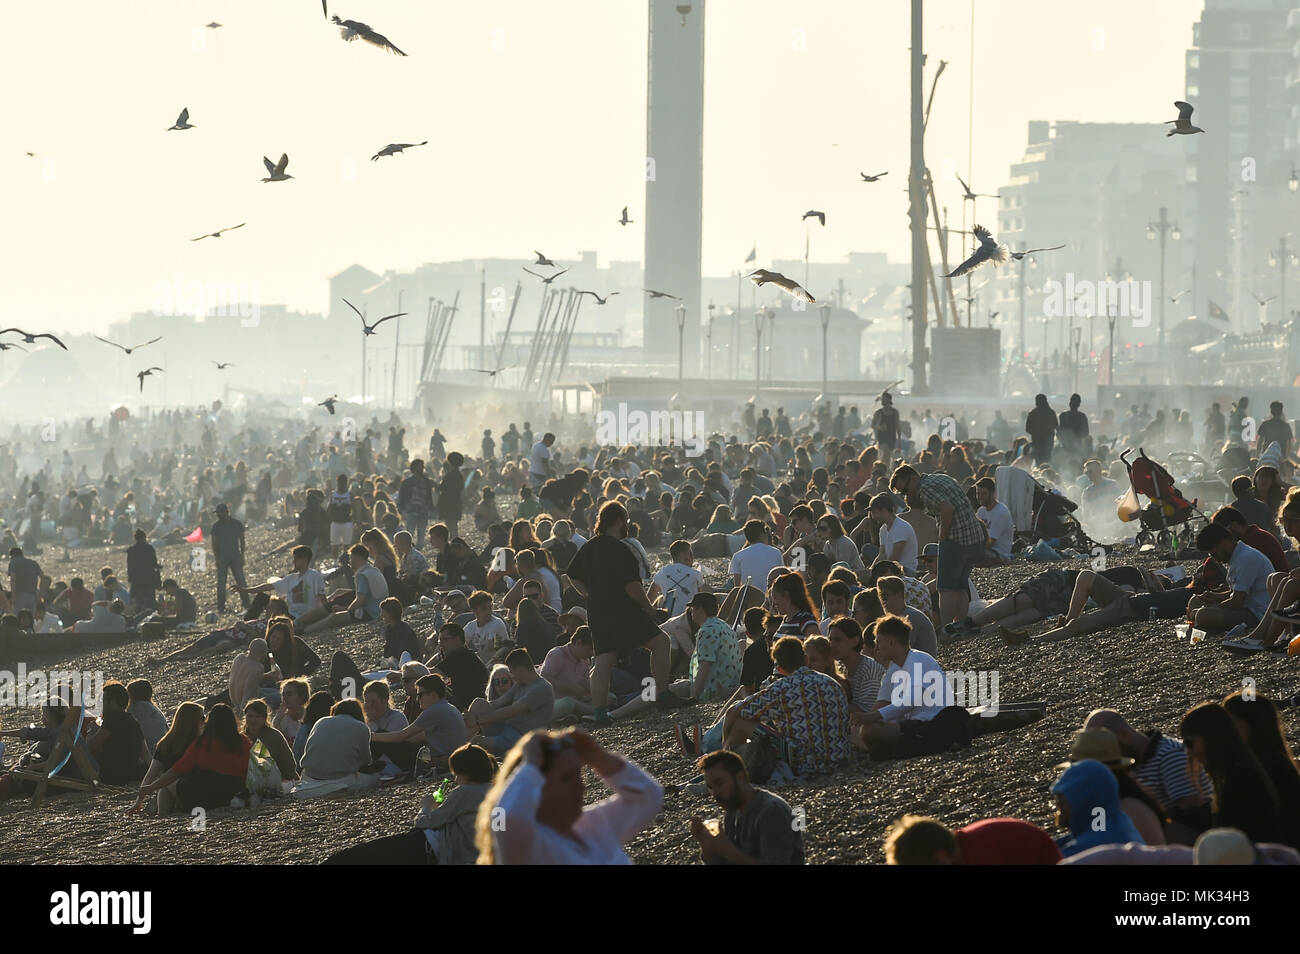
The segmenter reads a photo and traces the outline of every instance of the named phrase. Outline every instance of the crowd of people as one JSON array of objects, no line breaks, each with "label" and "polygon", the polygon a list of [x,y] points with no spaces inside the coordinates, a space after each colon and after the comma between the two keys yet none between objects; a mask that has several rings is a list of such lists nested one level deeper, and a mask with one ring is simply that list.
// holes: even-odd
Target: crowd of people
[{"label": "crowd of people", "polygon": [[[139,787],[135,810],[172,814],[284,796],[305,799],[446,776],[407,831],[343,849],[329,863],[626,863],[626,844],[662,811],[666,785],[592,736],[606,725],[656,712],[673,717],[664,741],[688,759],[683,786],[720,806],[721,819],[692,818],[686,831],[706,863],[803,863],[805,850],[800,814],[773,790],[871,760],[918,757],[970,744],[973,715],[954,699],[912,690],[948,682],[943,660],[954,642],[998,637],[1010,644],[1057,642],[1137,620],[1168,619],[1286,651],[1300,622],[1300,491],[1290,490],[1294,445],[1280,405],[1256,428],[1243,397],[1228,420],[1206,414],[1203,446],[1218,466],[1224,497],[1197,535],[1194,573],[1134,565],[1052,566],[1003,593],[979,591],[980,570],[1011,565],[1029,543],[999,491],[1002,469],[1027,470],[1046,490],[1078,499],[1086,528],[1113,517],[1128,478],[1114,470],[1125,443],[1195,446],[1187,410],[1090,421],[1077,394],[1059,415],[1040,394],[1019,435],[999,410],[978,440],[979,421],[915,411],[905,420],[886,391],[868,420],[854,407],[815,406],[802,416],[744,407],[735,436],[713,435],[698,458],[675,446],[605,447],[511,423],[498,440],[485,430],[476,457],[452,450],[439,430],[412,456],[400,421],[374,422],[355,439],[273,423],[230,429],[217,414],[174,412],[140,425],[124,466],[116,455],[122,424],[86,428],[86,440],[108,448],[96,479],[70,459],[19,475],[20,445],[0,447],[0,485],[17,487],[4,512],[11,547],[0,634],[195,630],[192,642],[147,662],[150,677],[105,685],[97,719],[76,711],[77,741],[105,785]],[[1189,863],[1215,856],[1300,863],[1300,832],[1292,821],[1300,776],[1273,700],[1237,692],[1188,709],[1175,734],[1137,731],[1115,710],[1093,711],[1068,745],[1053,791],[1060,837],[1022,819],[990,818],[953,831],[934,818],[903,816],[884,845],[890,863]],[[154,703],[154,686],[191,659],[232,654],[228,680],[167,714]],[[125,584],[110,565],[92,590],[82,578],[53,582],[35,556],[92,544],[124,545]],[[24,769],[61,759],[69,698],[51,698],[40,725],[3,732],[32,746],[16,763]],[[168,546],[201,542],[213,564],[198,597],[162,571]],[[250,586],[246,571],[250,528],[274,530],[284,576]],[[368,656],[323,651],[333,629],[366,626]],[[583,770],[599,775],[612,796],[588,805]],[[31,791],[21,773],[0,776],[0,798]],[[41,486],[69,485],[48,517]],[[266,460],[256,479],[242,459]],[[215,606],[200,631],[199,604]]]}]

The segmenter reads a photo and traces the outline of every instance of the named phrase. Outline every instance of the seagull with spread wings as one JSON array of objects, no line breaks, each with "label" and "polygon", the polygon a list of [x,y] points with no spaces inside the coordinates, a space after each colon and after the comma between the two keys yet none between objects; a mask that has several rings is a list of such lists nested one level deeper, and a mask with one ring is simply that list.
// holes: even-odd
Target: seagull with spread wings
[{"label": "seagull with spread wings", "polygon": [[1040,248],[1035,248],[1017,252],[1015,251],[1010,252],[1011,260],[1020,261],[1027,256],[1035,253],[1061,249],[1066,246],[1062,244],[1057,246]]},{"label": "seagull with spread wings", "polygon": [[539,251],[534,250],[537,256],[537,260],[533,263],[536,265],[548,267],[556,267],[554,262],[545,256]]},{"label": "seagull with spread wings", "polygon": [[212,233],[205,234],[191,240],[192,242],[201,240],[210,237],[215,237],[219,238],[225,232],[231,231],[243,227],[247,223],[241,223],[238,225],[224,228]]},{"label": "seagull with spread wings", "polygon": [[963,189],[963,198],[967,200],[974,201],[979,197],[988,197],[999,198],[999,194],[980,194],[974,193],[966,182],[959,176],[955,176]]},{"label": "seagull with spread wings", "polygon": [[408,313],[397,313],[389,315],[379,319],[372,324],[367,323],[365,316],[350,302],[345,297],[343,300],[357,315],[362,323],[365,335],[369,336],[375,334],[375,330],[379,325],[388,320],[406,315]]},{"label": "seagull with spread wings", "polygon": [[634,223],[628,216],[628,206],[623,207],[621,218],[617,222],[623,226]]},{"label": "seagull with spread wings", "polygon": [[31,345],[36,343],[36,339],[41,338],[48,338],[61,348],[66,351],[68,350],[66,346],[59,338],[52,334],[48,333],[30,333],[17,328],[7,328],[0,331],[0,335],[8,333],[16,333],[23,336],[24,343]]},{"label": "seagull with spread wings", "polygon": [[1191,292],[1191,289],[1181,290],[1169,298],[1169,302],[1177,304],[1180,298]]},{"label": "seagull with spread wings", "polygon": [[155,366],[137,373],[137,377],[139,381],[139,389],[142,394],[144,379],[149,376],[150,376],[155,372],[163,373],[164,369]]},{"label": "seagull with spread wings", "polygon": [[610,292],[603,298],[593,291],[583,290],[579,290],[578,295],[591,295],[596,301],[598,305],[605,305],[608,299],[621,293],[617,291]]},{"label": "seagull with spread wings", "polygon": [[825,227],[826,213],[816,210],[809,210],[803,214],[800,221],[813,217],[817,218],[822,226]]},{"label": "seagull with spread wings", "polygon": [[1204,130],[1192,124],[1191,117],[1195,108],[1189,103],[1182,101],[1175,101],[1174,106],[1180,111],[1177,120],[1165,121],[1165,124],[1171,124],[1175,127],[1167,132],[1166,136],[1169,137],[1177,134],[1182,135],[1187,135],[1204,132]]},{"label": "seagull with spread wings", "polygon": [[492,369],[484,369],[474,368],[469,370],[486,374],[490,377],[495,378],[500,372],[514,368],[517,365],[513,365]]},{"label": "seagull with spread wings", "polygon": [[108,339],[95,335],[97,339],[112,346],[124,351],[125,354],[130,355],[134,351],[161,340],[163,336],[158,336],[143,343],[127,347],[121,345]]},{"label": "seagull with spread wings", "polygon": [[196,127],[188,122],[189,116],[188,107],[182,109],[174,125],[169,127],[167,131],[178,130],[186,130]]},{"label": "seagull with spread wings", "polygon": [[1267,306],[1267,304],[1276,299],[1277,296],[1272,296],[1264,297],[1252,291],[1251,294],[1261,307]]},{"label": "seagull with spread wings", "polygon": [[0,352],[12,349],[16,349],[25,352],[28,350],[19,345],[0,341]]},{"label": "seagull with spread wings", "polygon": [[523,266],[523,270],[529,274],[539,278],[543,283],[548,285],[560,276],[566,273],[569,269],[565,268],[553,274],[549,277],[545,277],[540,274],[529,269]]},{"label": "seagull with spread wings", "polygon": [[861,179],[865,182],[875,182],[884,176],[888,174],[888,171],[873,175],[869,175],[860,172]]},{"label": "seagull with spread wings", "polygon": [[376,32],[368,25],[359,21],[343,20],[336,15],[332,17],[332,21],[340,27],[340,32],[343,39],[350,42],[358,38],[366,42],[401,56],[407,55],[384,36]]},{"label": "seagull with spread wings", "polygon": [[223,362],[212,361],[216,367],[220,371],[233,366],[233,363],[229,362],[221,363]]},{"label": "seagull with spread wings", "polygon": [[391,143],[384,147],[371,157],[371,161],[375,161],[379,158],[385,156],[391,156],[402,153],[405,149],[428,145],[428,140],[417,143]]},{"label": "seagull with spread wings", "polygon": [[645,288],[642,289],[649,294],[651,299],[666,298],[677,301],[681,301],[680,297],[668,293]]},{"label": "seagull with spread wings", "polygon": [[755,285],[762,286],[771,282],[795,298],[808,303],[816,303],[816,299],[806,290],[796,282],[780,273],[760,268],[743,277],[751,278]]},{"label": "seagull with spread wings", "polygon": [[979,242],[972,255],[944,277],[957,277],[967,274],[986,262],[992,262],[995,266],[1005,263],[1010,257],[1010,253],[1006,244],[999,244],[989,230],[979,225],[974,225],[973,231]]},{"label": "seagull with spread wings", "polygon": [[270,176],[261,179],[262,182],[270,182],[283,181],[294,177],[285,172],[288,162],[288,158],[287,153],[283,153],[278,163],[272,163],[270,159],[264,156],[263,161]]},{"label": "seagull with spread wings", "polygon": [[338,400],[337,395],[334,395],[317,404],[316,406],[321,406],[326,408],[331,416],[335,414],[335,404]]}]

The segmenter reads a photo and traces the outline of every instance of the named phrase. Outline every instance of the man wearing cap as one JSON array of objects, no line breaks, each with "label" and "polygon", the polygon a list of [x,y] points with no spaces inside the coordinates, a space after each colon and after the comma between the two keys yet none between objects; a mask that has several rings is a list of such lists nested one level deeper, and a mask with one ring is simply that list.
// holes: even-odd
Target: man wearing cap
[{"label": "man wearing cap", "polygon": [[718,599],[712,592],[697,592],[688,603],[687,611],[696,627],[693,652],[690,661],[691,697],[698,700],[711,701],[728,697],[740,683],[741,663],[741,650],[734,630],[718,617]]},{"label": "man wearing cap", "polygon": [[557,621],[565,637],[571,637],[576,630],[588,624],[588,614],[586,608],[581,606],[574,606],[557,617]]},{"label": "man wearing cap", "polygon": [[243,590],[247,585],[243,570],[245,545],[244,524],[230,516],[228,505],[223,502],[216,506],[217,519],[209,531],[217,573],[217,612],[224,613],[226,604],[226,582],[227,572],[232,575],[239,591],[244,608],[248,609],[250,602],[248,595]]}]

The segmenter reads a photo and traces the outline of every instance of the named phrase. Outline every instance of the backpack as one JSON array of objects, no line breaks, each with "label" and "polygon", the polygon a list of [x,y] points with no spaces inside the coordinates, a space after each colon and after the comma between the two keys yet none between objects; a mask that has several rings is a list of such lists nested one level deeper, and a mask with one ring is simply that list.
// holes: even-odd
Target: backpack
[{"label": "backpack", "polygon": [[766,783],[772,776],[779,762],[788,760],[788,753],[783,738],[768,726],[759,725],[754,730],[749,741],[742,745],[739,754],[744,764],[751,783],[760,785]]}]

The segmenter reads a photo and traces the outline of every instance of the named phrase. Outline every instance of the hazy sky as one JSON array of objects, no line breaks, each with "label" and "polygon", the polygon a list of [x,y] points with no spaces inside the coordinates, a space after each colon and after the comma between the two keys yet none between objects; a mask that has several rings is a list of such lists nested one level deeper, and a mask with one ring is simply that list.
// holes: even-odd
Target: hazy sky
[{"label": "hazy sky", "polygon": [[[437,260],[528,254],[535,247],[558,259],[594,248],[602,260],[641,258],[643,233],[614,224],[623,204],[639,224],[644,198],[647,3],[642,0],[339,0],[334,14],[367,22],[410,55],[398,58],[361,42],[344,43],[315,0],[136,0],[118,7],[73,1],[10,5],[0,46],[0,76],[4,80],[0,261],[8,316],[44,328],[86,332],[151,306],[159,284],[182,279],[260,286],[262,302],[325,310],[328,276],[356,261],[377,271]],[[907,260],[908,10],[907,0],[708,0],[706,22],[704,252],[705,274],[726,274],[757,239],[760,261],[803,254],[802,211],[826,210],[828,227],[813,234],[813,260],[834,260],[851,250],[887,252],[893,260]],[[1085,7],[1056,0],[978,0],[976,5],[973,187],[994,192],[1023,152],[1028,119],[1160,122],[1185,90],[1183,59],[1202,0],[1096,0]],[[941,182],[945,158],[964,176],[967,164],[971,0],[927,0],[927,85],[939,59],[947,59],[927,136],[927,158],[954,217],[961,217],[956,184]],[[293,181],[263,185],[261,157],[288,151]],[[373,163],[368,158],[386,143],[427,139],[431,145]],[[247,220],[248,226],[221,239],[190,243],[194,236]],[[186,105],[196,129],[165,132]],[[857,171],[891,173],[874,186],[859,182]]]}]

